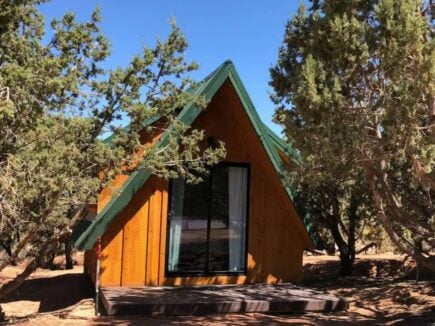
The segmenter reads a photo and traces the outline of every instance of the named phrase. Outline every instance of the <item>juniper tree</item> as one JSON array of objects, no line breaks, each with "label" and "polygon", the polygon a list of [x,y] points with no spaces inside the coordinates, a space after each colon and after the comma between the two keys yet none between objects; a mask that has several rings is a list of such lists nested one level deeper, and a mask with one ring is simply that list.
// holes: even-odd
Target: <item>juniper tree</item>
[{"label": "juniper tree", "polygon": [[277,63],[271,70],[271,84],[274,90],[272,97],[277,105],[275,120],[283,126],[288,140],[301,151],[304,161],[304,179],[319,184],[326,180],[338,180],[349,179],[354,173],[362,173],[378,220],[385,229],[395,246],[403,252],[414,257],[418,266],[428,267],[433,271],[435,267],[430,252],[430,243],[434,241],[434,172],[433,168],[435,156],[434,135],[435,109],[435,56],[433,34],[433,4],[416,0],[315,0],[307,13],[302,5],[297,13],[287,24],[283,43],[280,48]]},{"label": "juniper tree", "polygon": [[[74,14],[69,13],[51,22],[51,28],[45,32],[45,20],[37,8],[44,0],[4,0],[0,5],[0,239],[6,239],[12,230],[20,229],[20,241],[13,246],[11,258],[15,258],[28,243],[38,250],[23,273],[0,289],[0,299],[20,284],[42,262],[42,257],[56,250],[59,243],[69,235],[74,225],[82,216],[87,203],[95,201],[99,190],[119,172],[130,173],[136,169],[148,169],[162,177],[169,178],[181,175],[192,180],[209,165],[215,163],[225,155],[223,144],[213,149],[199,146],[204,134],[201,130],[193,130],[177,119],[180,109],[191,103],[199,108],[205,108],[205,100],[191,92],[198,85],[188,75],[199,67],[195,62],[187,62],[184,54],[188,42],[174,22],[166,40],[157,40],[155,47],[146,47],[125,66],[106,71],[101,66],[110,54],[109,42],[99,28],[101,19],[99,9],[95,10],[88,21],[78,22]],[[169,132],[169,139],[163,151],[141,145],[140,139],[144,134],[155,135],[162,128]],[[43,225],[54,219],[66,219],[52,238],[44,241],[34,238]],[[114,135],[110,146],[102,142],[102,137],[110,132]],[[145,122],[151,118],[158,118],[158,127],[145,126]],[[128,129],[120,127],[120,121],[130,124]],[[46,34],[49,41],[43,41]]]},{"label": "juniper tree", "polygon": [[361,178],[357,175],[347,176],[340,180],[323,178],[321,182],[314,182],[309,178],[304,178],[304,174],[306,167],[293,167],[289,175],[289,181],[299,192],[298,200],[303,203],[304,207],[309,213],[308,217],[322,240],[323,245],[329,254],[337,245],[340,259],[340,269],[338,273],[343,276],[348,276],[352,274],[357,251],[357,243],[362,241],[364,233],[365,227],[373,224],[373,220],[374,214],[368,197],[364,190],[365,184],[361,182]]}]

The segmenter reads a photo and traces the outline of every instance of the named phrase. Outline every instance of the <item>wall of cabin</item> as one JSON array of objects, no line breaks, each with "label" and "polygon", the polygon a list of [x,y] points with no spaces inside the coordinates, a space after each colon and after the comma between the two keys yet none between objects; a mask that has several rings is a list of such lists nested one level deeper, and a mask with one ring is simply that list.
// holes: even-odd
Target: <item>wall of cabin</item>
[{"label": "wall of cabin", "polygon": [[[306,233],[282,185],[280,178],[275,171],[231,83],[227,80],[213,98],[206,111],[199,116],[192,127],[206,131],[206,139],[210,136],[225,142],[227,150],[226,162],[250,163],[251,168],[250,172],[248,250],[248,273],[244,276],[165,277],[166,236],[168,199],[168,182],[152,176],[119,216],[115,219],[102,237],[101,286],[132,286],[145,285],[149,286],[168,285],[269,283],[284,282],[299,282],[302,277],[302,257],[303,249],[310,246]],[[91,275],[95,273],[95,250],[87,252],[85,256],[85,268]],[[109,191],[103,191],[99,205],[100,210],[110,197]],[[125,181],[126,177],[121,176],[115,181],[120,184]]]}]

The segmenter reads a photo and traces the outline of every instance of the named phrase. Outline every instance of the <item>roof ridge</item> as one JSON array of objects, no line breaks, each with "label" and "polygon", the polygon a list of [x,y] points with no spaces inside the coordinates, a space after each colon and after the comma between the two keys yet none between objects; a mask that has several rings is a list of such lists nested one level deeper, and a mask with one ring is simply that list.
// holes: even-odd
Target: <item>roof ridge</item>
[{"label": "roof ridge", "polygon": [[199,82],[200,83],[202,84],[203,83],[210,79],[215,74],[221,69],[224,67],[231,65],[235,66],[234,65],[231,60],[228,59],[225,61],[216,68]]}]

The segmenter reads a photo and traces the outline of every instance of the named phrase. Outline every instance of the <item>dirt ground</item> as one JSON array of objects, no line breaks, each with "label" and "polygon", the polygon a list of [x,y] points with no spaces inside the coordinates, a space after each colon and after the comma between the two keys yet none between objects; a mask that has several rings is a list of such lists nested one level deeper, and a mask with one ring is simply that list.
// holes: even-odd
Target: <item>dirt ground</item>
[{"label": "dirt ground", "polygon": [[[403,257],[391,254],[359,256],[356,262],[354,277],[338,278],[336,274],[339,267],[338,257],[324,256],[304,256],[304,286],[327,292],[347,299],[351,303],[348,311],[337,313],[314,313],[281,315],[263,314],[232,314],[222,315],[148,318],[142,317],[119,317],[115,318],[106,316],[94,317],[93,289],[91,285],[82,273],[81,256],[76,257],[79,263],[73,270],[60,270],[52,271],[39,269],[6,301],[1,304],[11,324],[24,325],[172,325],[324,325],[435,325],[435,281],[416,282],[412,280],[406,281],[397,281],[393,279],[402,265]],[[0,274],[0,282],[4,282],[20,272],[21,268],[10,266]]]}]

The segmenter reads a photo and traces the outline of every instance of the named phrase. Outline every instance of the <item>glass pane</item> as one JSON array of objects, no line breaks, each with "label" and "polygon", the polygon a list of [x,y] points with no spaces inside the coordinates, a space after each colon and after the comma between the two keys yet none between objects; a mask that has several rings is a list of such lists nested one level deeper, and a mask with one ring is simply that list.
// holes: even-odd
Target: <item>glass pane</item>
[{"label": "glass pane", "polygon": [[218,166],[213,169],[212,178],[212,199],[211,212],[210,235],[209,270],[219,272],[227,271],[232,272],[240,272],[244,271],[245,265],[245,249],[247,194],[248,169],[244,167],[238,167]]},{"label": "glass pane", "polygon": [[205,272],[206,268],[207,238],[208,210],[208,204],[210,196],[210,185],[209,178],[205,177],[203,182],[194,185],[185,183],[183,179],[172,181],[171,203],[171,213],[169,227],[168,266],[168,271],[173,272]]}]

